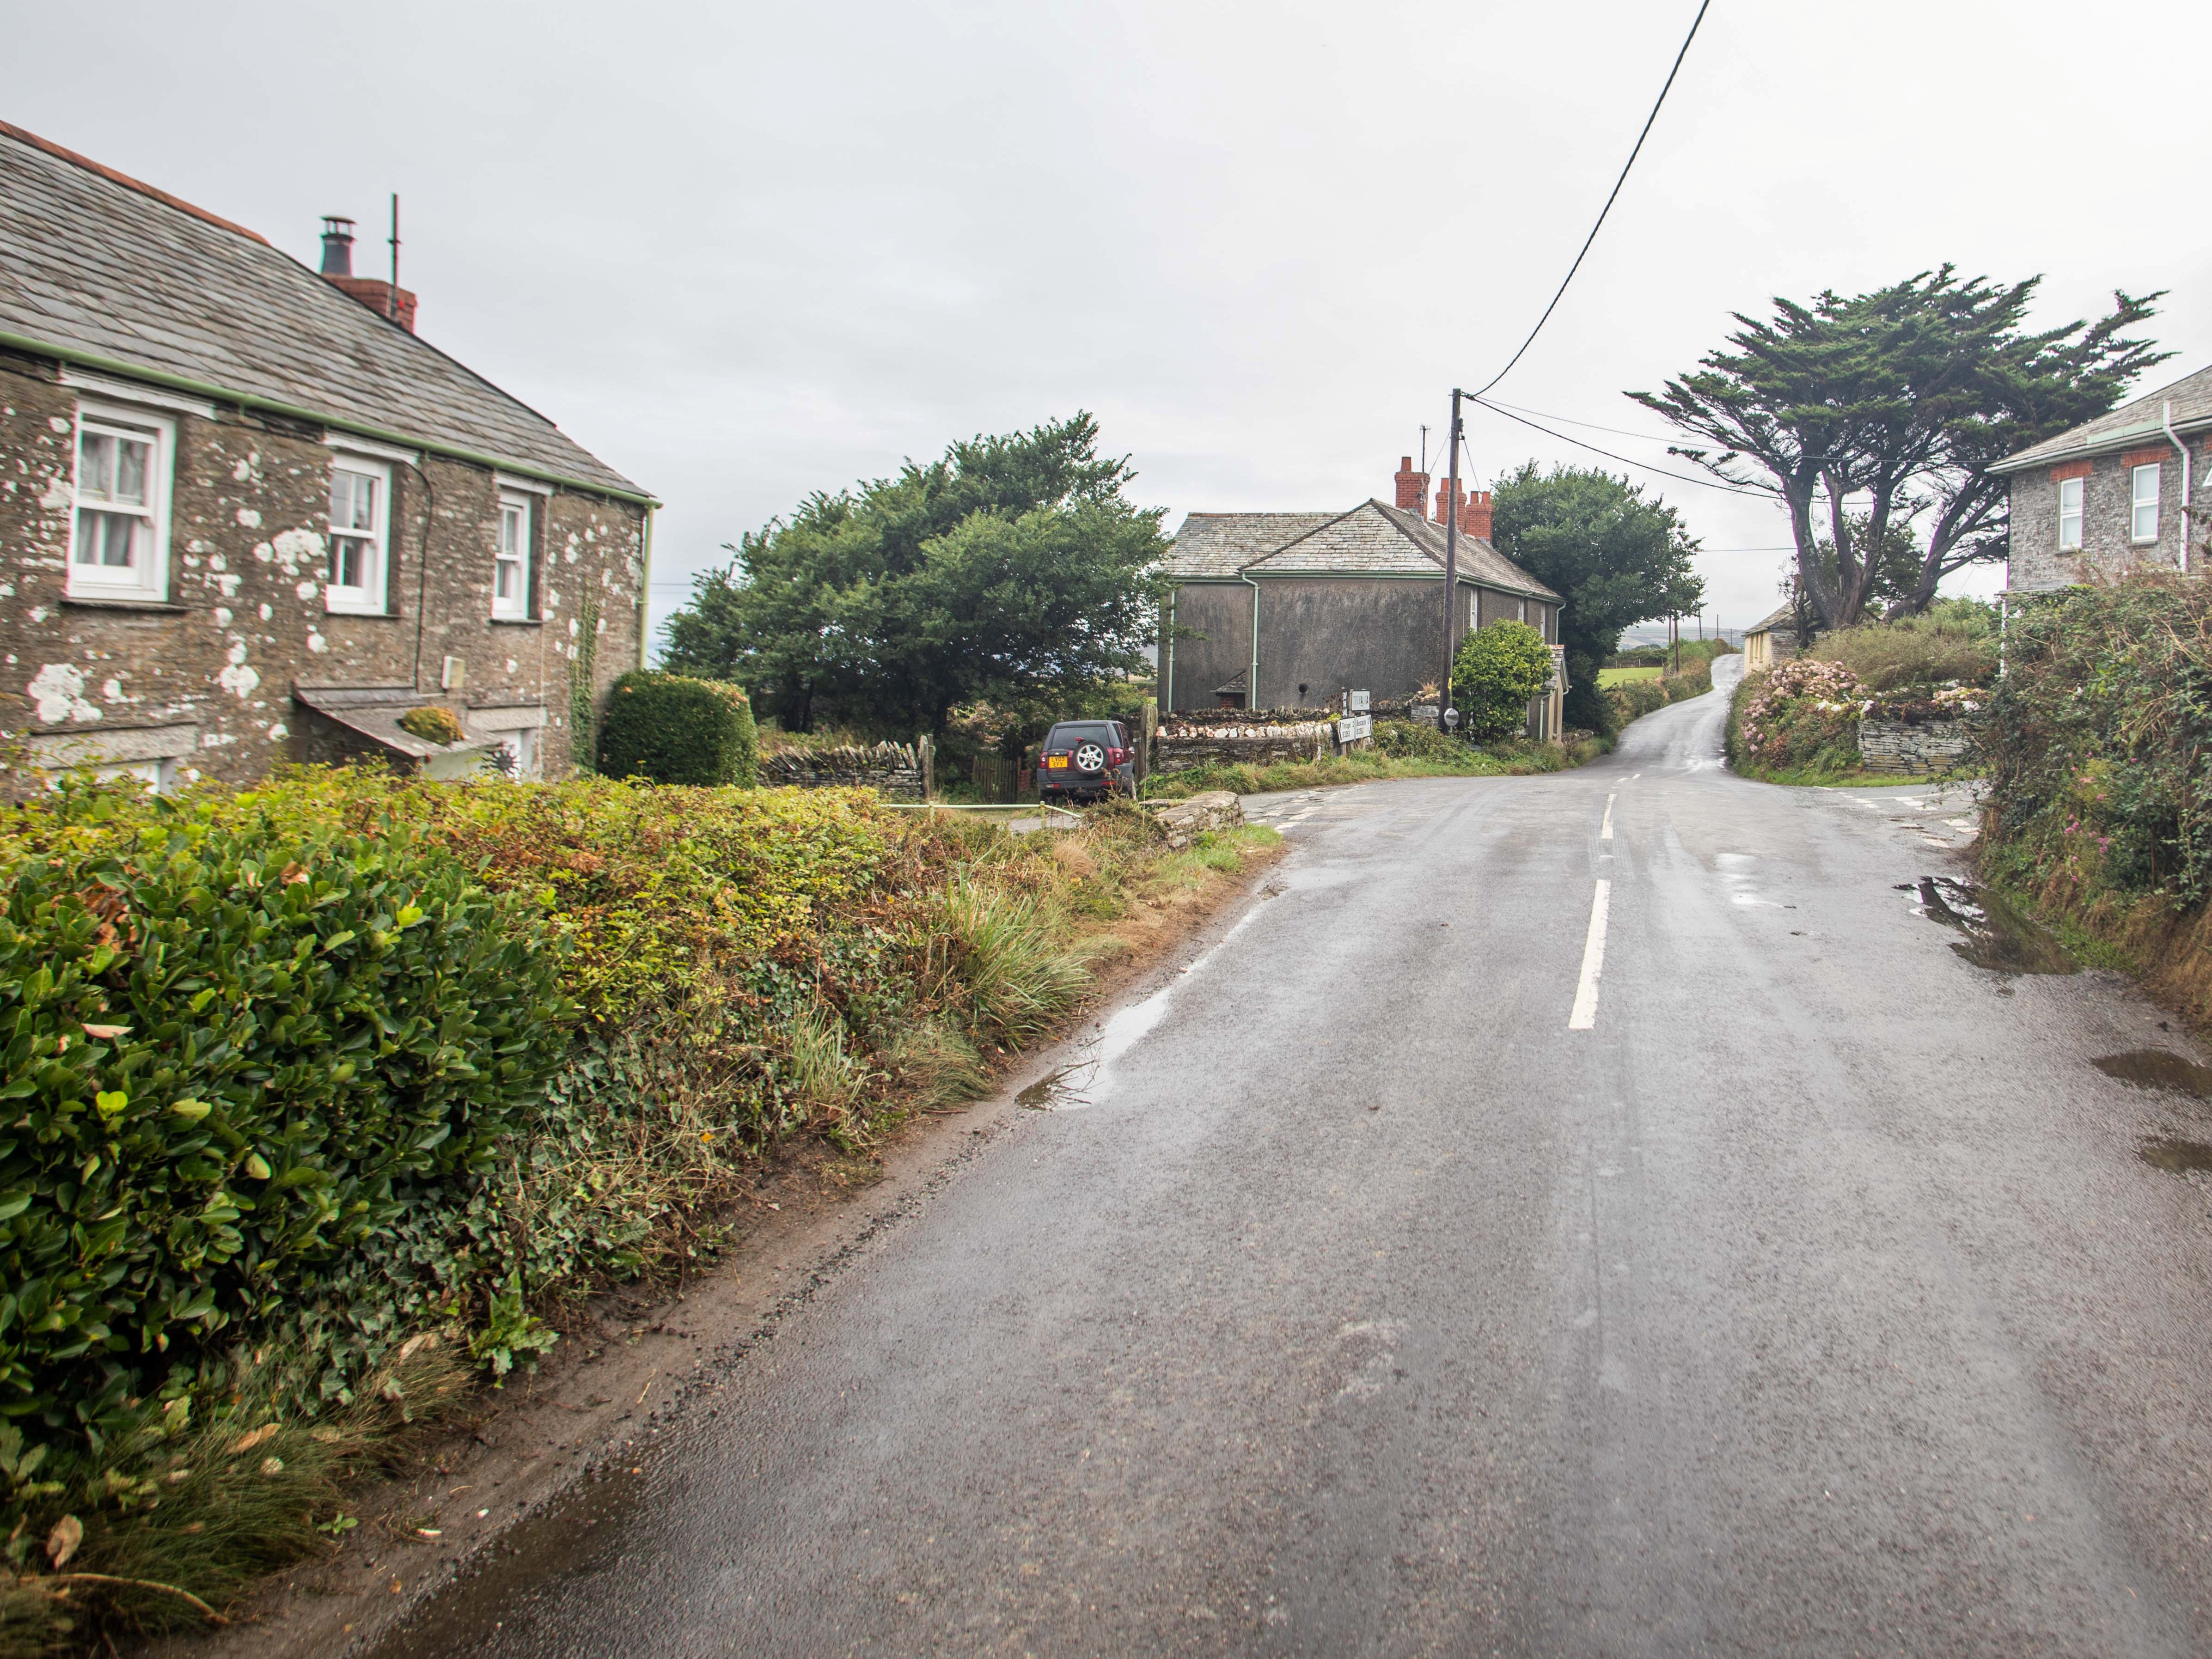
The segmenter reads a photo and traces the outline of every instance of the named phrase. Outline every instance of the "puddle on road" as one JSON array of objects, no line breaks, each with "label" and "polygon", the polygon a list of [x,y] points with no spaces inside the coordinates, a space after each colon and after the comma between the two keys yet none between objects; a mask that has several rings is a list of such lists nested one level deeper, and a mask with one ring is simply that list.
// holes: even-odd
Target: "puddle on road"
[{"label": "puddle on road", "polygon": [[2108,1075],[2140,1088],[2185,1093],[2204,1098],[2212,1098],[2212,1069],[2163,1049],[2142,1049],[2095,1058],[2092,1063]]},{"label": "puddle on road", "polygon": [[546,1651],[556,1645],[544,1624],[552,1611],[552,1595],[562,1583],[613,1570],[639,1518],[647,1481],[636,1472],[590,1479],[539,1513],[511,1526],[477,1560],[372,1648],[368,1659],[438,1659],[441,1656]]},{"label": "puddle on road", "polygon": [[1061,1066],[1019,1091],[1015,1097],[1018,1106],[1045,1110],[1063,1103],[1085,1104],[1080,1098],[1081,1085],[1091,1068],[1084,1063]]},{"label": "puddle on road", "polygon": [[1966,939],[1953,944],[1953,950],[1971,963],[2002,974],[2074,974],[2080,966],[2047,930],[1997,892],[1948,877],[1923,877],[1916,884],[1899,884],[1899,890],[1916,893],[1916,912],[1966,933]]},{"label": "puddle on road", "polygon": [[2138,1147],[2138,1157],[2148,1165],[2172,1172],[2212,1171],[2212,1146],[2203,1143],[2165,1137],[2145,1139]]}]

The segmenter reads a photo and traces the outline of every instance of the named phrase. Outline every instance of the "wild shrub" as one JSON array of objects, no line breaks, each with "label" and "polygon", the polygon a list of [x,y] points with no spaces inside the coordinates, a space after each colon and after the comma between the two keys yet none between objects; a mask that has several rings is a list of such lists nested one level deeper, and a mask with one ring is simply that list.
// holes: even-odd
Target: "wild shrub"
[{"label": "wild shrub", "polygon": [[1372,735],[1376,750],[1395,759],[1451,760],[1463,758],[1468,751],[1466,741],[1440,731],[1431,721],[1377,718],[1374,723]]},{"label": "wild shrub", "polygon": [[2205,759],[2212,751],[2212,602],[2198,581],[2148,575],[2107,586],[2074,589],[2017,611],[2008,634],[2008,671],[1993,692],[1980,747],[1989,766],[1991,837],[2026,860],[2041,879],[2081,900],[2108,895],[2129,901],[2157,895],[2193,911],[2212,895],[2212,789]]},{"label": "wild shrub", "polygon": [[1868,691],[1881,695],[1910,687],[1935,686],[1953,683],[1982,686],[1995,677],[1999,657],[1996,620],[1993,608],[1971,599],[1941,601],[1928,614],[1890,622],[1871,623],[1820,636],[1808,655],[1844,665]]},{"label": "wild shrub", "polygon": [[618,780],[635,776],[669,785],[753,785],[757,776],[758,743],[757,728],[746,694],[736,684],[641,669],[621,676],[610,690],[599,732],[599,771]]}]

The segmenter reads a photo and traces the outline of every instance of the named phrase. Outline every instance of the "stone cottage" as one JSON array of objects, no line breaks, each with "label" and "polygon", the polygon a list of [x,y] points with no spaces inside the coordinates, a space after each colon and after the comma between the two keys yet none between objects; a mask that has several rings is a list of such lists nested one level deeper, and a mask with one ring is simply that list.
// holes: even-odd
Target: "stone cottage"
[{"label": "stone cottage", "polygon": [[[1430,479],[1405,457],[1395,479],[1395,504],[1372,500],[1339,513],[1189,514],[1176,532],[1165,568],[1172,588],[1165,619],[1158,698],[1161,709],[1319,708],[1333,704],[1340,691],[1365,690],[1377,702],[1406,698],[1441,674],[1446,522],[1455,510],[1460,514],[1456,589],[1450,611],[1455,644],[1468,630],[1504,621],[1526,622],[1557,648],[1560,596],[1498,552],[1490,541],[1492,505],[1486,491],[1450,501],[1449,483],[1438,486],[1433,520],[1422,511]],[[1557,667],[1551,688],[1531,705],[1529,734],[1547,739],[1559,736],[1565,678]]]},{"label": "stone cottage", "polygon": [[1745,630],[1742,641],[1743,670],[1747,674],[1765,672],[1797,655],[1820,632],[1808,605],[1794,598]]},{"label": "stone cottage", "polygon": [[2201,507],[2205,474],[2212,463],[2212,369],[2208,368],[2008,458],[1991,470],[2009,479],[2010,530],[2007,596],[2052,591],[2085,580],[2093,570],[2115,574],[2133,568],[2200,568],[2205,538],[2201,523],[2191,535],[2185,510]]},{"label": "stone cottage", "polygon": [[[653,500],[554,425],[414,334],[415,295],[351,272],[349,222],[326,220],[322,271],[300,264],[255,234],[16,128],[0,123],[0,739],[18,760],[136,774],[156,787],[204,777],[245,782],[277,763],[368,755],[447,776],[484,768],[549,778],[570,769],[574,722],[588,718],[612,678],[641,661]],[[432,705],[456,715],[461,738],[434,742],[398,724],[408,711]]]}]

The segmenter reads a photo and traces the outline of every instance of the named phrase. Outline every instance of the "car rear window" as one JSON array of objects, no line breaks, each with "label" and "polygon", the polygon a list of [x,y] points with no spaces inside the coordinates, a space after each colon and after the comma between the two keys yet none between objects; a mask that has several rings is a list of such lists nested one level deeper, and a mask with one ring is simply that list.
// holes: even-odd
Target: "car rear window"
[{"label": "car rear window", "polygon": [[1086,739],[1119,747],[1120,739],[1115,727],[1106,721],[1059,724],[1052,731],[1048,740],[1048,747],[1072,746]]}]

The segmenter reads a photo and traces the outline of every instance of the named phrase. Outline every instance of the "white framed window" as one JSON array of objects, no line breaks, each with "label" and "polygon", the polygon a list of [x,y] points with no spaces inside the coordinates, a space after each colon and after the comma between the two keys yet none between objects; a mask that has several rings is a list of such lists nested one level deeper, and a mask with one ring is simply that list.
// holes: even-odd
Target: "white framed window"
[{"label": "white framed window", "polygon": [[499,499],[498,545],[495,560],[492,613],[496,619],[525,619],[531,615],[532,538],[533,500],[527,493],[502,491]]},{"label": "white framed window", "polygon": [[2159,504],[2161,464],[2153,463],[2130,468],[2131,540],[2138,544],[2155,542],[2159,533]]},{"label": "white framed window", "polygon": [[2061,551],[2079,551],[2083,544],[2085,479],[2079,476],[2060,480],[2058,495],[2058,545]]},{"label": "white framed window", "polygon": [[532,726],[499,733],[498,745],[502,759],[495,763],[498,770],[509,778],[516,780],[536,780],[540,776],[538,754],[539,730]]},{"label": "white framed window", "polygon": [[166,598],[170,483],[175,428],[173,422],[135,411],[112,410],[88,404],[79,407],[68,592],[73,597],[161,601]]},{"label": "white framed window", "polygon": [[1528,622],[1528,605],[1525,599],[1516,600],[1516,620],[1524,624]]},{"label": "white framed window", "polygon": [[334,612],[381,615],[387,610],[386,588],[390,513],[391,469],[382,464],[346,457],[334,464],[331,473],[329,577],[325,588],[326,610]]}]

